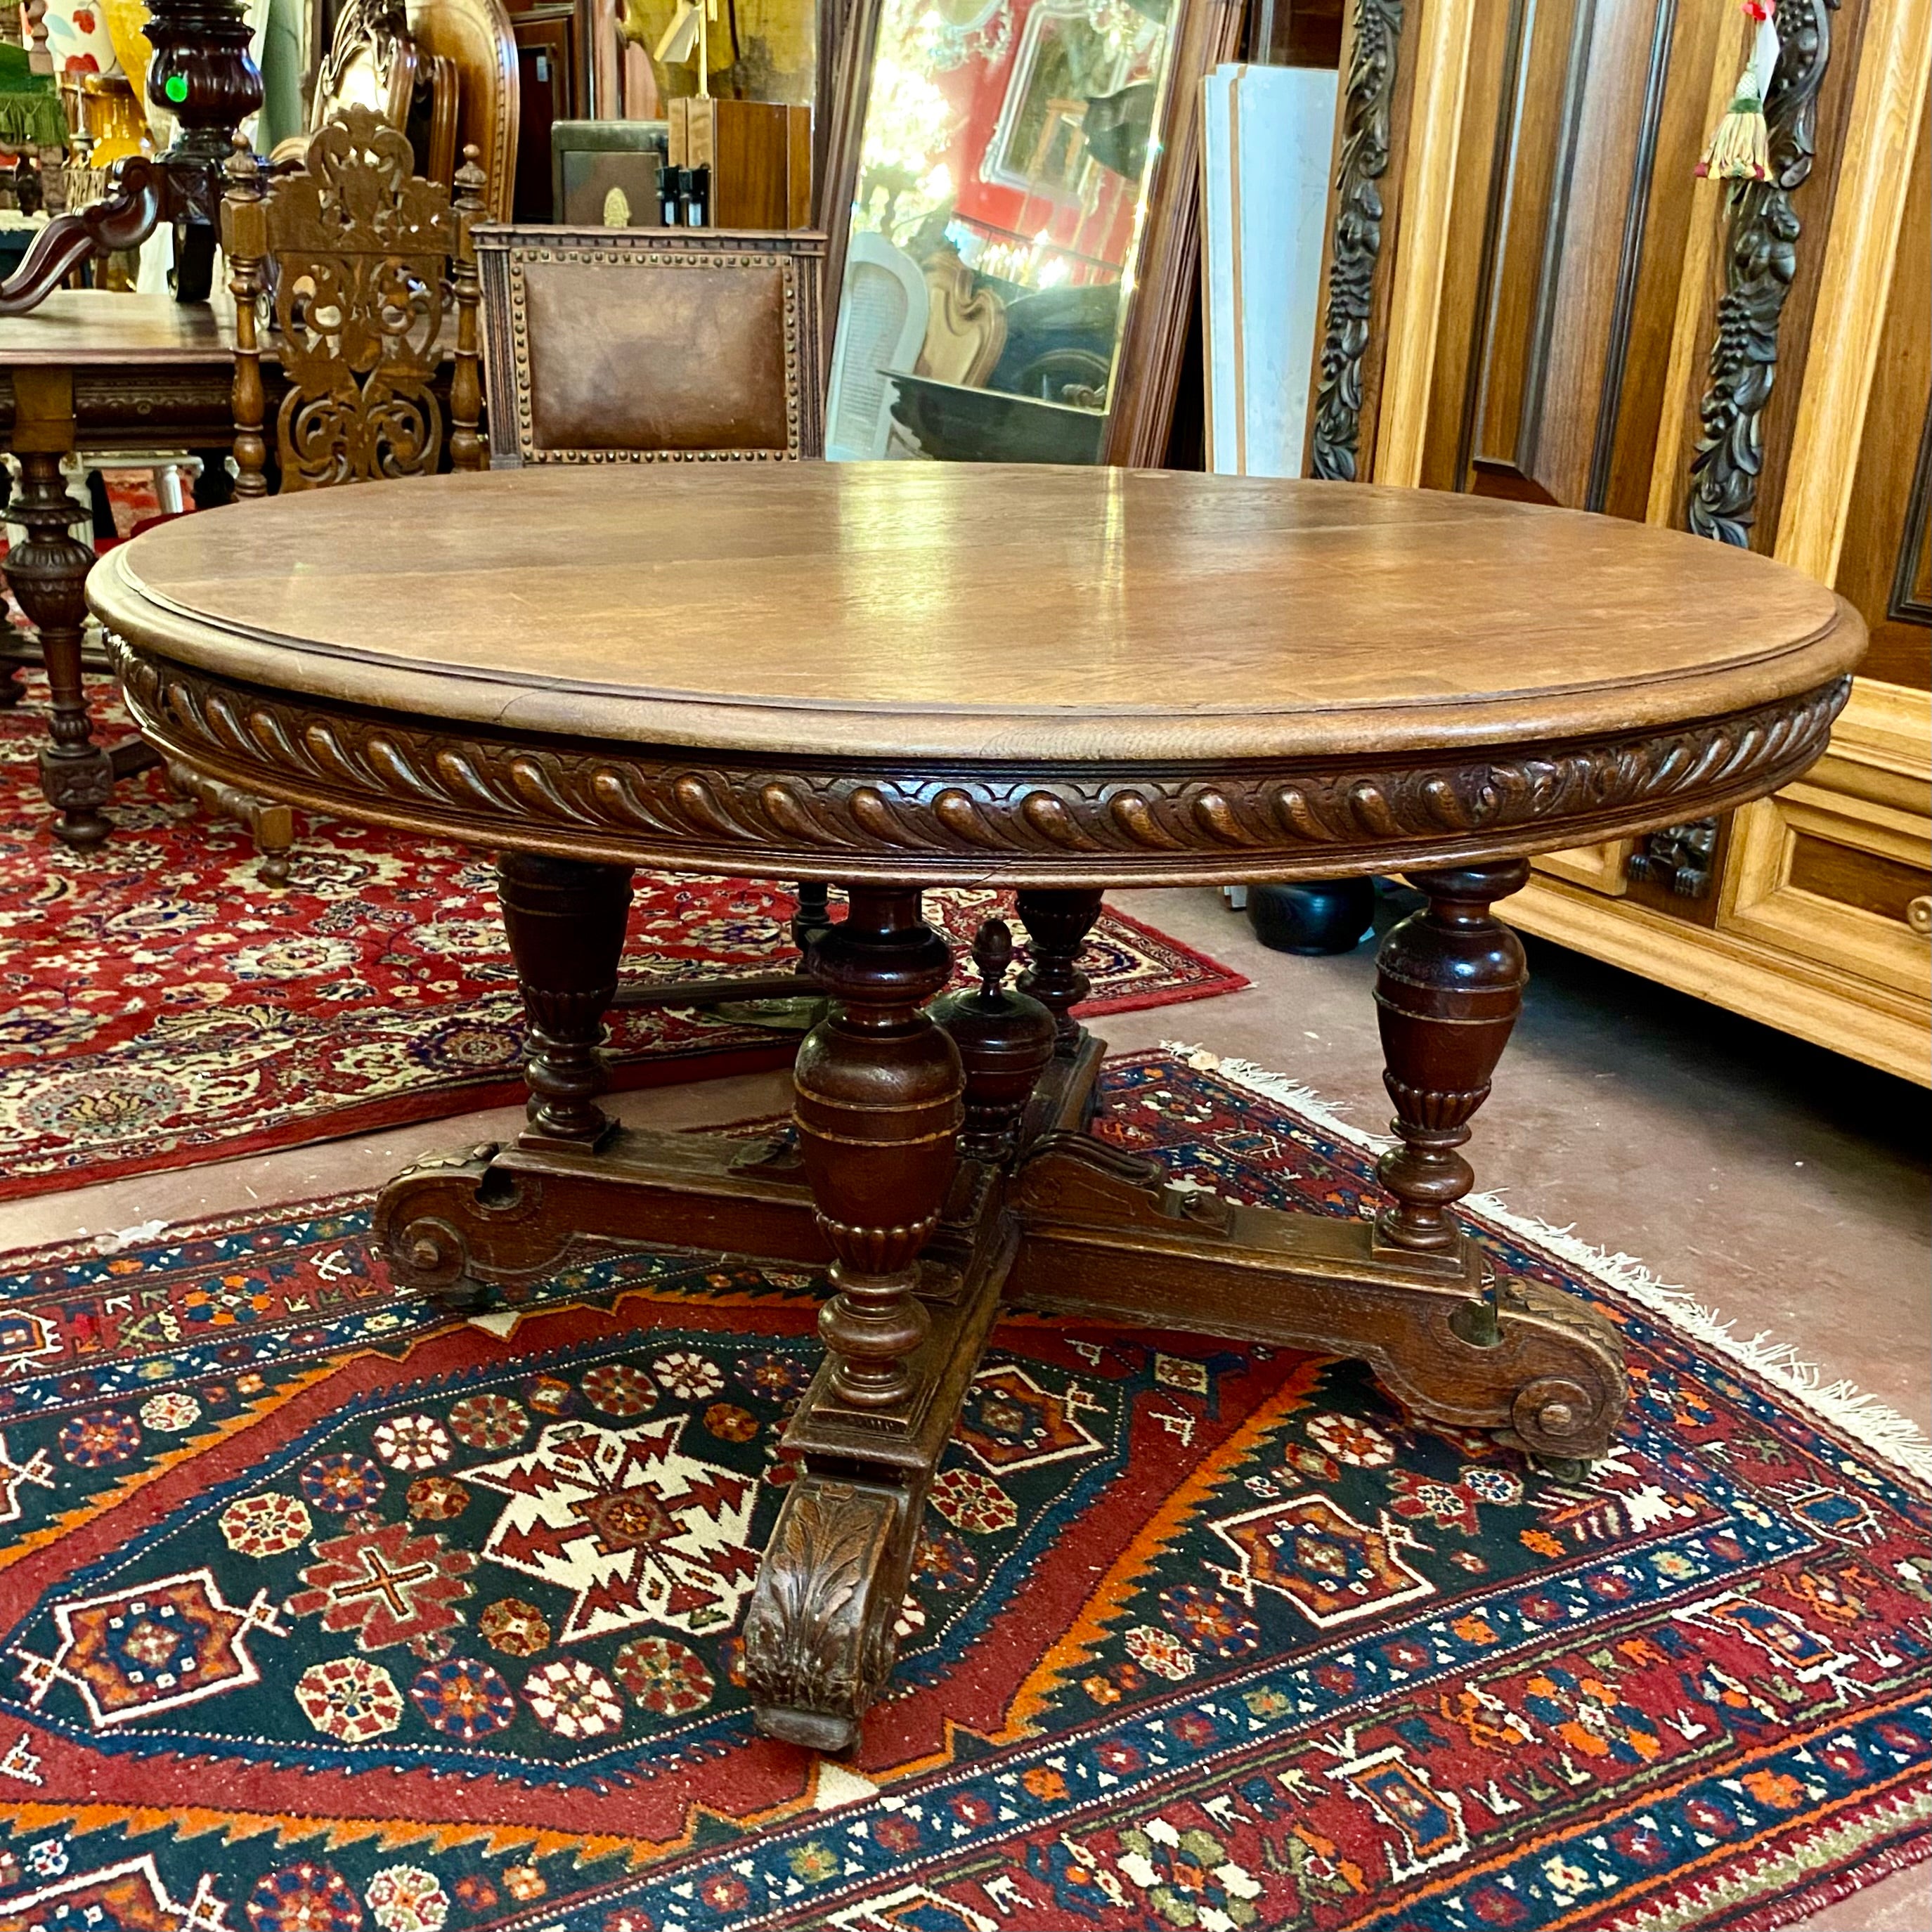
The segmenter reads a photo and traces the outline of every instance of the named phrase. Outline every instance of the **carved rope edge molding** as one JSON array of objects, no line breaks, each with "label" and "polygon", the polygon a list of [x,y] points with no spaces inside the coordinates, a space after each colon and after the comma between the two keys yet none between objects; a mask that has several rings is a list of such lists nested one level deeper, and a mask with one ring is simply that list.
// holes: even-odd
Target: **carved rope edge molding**
[{"label": "carved rope edge molding", "polygon": [[174,757],[272,796],[348,809],[381,800],[380,820],[503,842],[631,859],[716,860],[722,869],[799,868],[824,877],[961,879],[985,874],[1024,883],[1036,860],[1042,884],[1174,880],[1236,878],[1372,859],[1392,869],[1427,858],[1514,856],[1627,830],[1772,791],[1817,758],[1851,687],[1844,678],[1799,697],[1701,723],[1488,756],[1312,759],[1300,770],[1277,764],[970,765],[937,760],[916,772],[878,761],[724,758],[589,743],[580,747],[353,711],[206,677],[109,638],[127,700],[142,732]]},{"label": "carved rope edge molding", "polygon": [[1796,272],[1799,223],[1792,197],[1810,175],[1815,156],[1816,110],[1831,54],[1830,16],[1840,0],[1780,0],[1776,16],[1781,50],[1764,109],[1768,126],[1771,178],[1737,184],[1732,200],[1724,292],[1718,302],[1708,386],[1700,408],[1702,432],[1692,460],[1686,524],[1693,532],[1745,548],[1756,514],[1763,458],[1762,420],[1777,376],[1783,311]]},{"label": "carved rope edge molding", "polygon": [[1357,476],[1362,396],[1361,365],[1369,344],[1374,278],[1381,251],[1384,208],[1378,184],[1390,164],[1392,113],[1404,0],[1360,0],[1342,107],[1343,130],[1335,183],[1335,205],[1322,350],[1311,440],[1312,475],[1324,480],[1354,481]]}]

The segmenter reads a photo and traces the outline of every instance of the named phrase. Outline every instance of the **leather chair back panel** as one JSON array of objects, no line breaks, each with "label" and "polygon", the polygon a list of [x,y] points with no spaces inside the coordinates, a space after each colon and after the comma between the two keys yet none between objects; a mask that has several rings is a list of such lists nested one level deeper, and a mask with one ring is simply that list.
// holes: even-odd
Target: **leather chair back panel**
[{"label": "leather chair back panel", "polygon": [[492,466],[560,463],[795,460],[824,456],[820,308],[824,237],[812,232],[580,229],[479,225],[473,232],[484,298],[484,363]]},{"label": "leather chair back panel", "polygon": [[534,441],[538,452],[574,449],[739,452],[792,458],[800,455],[796,411],[788,413],[786,368],[792,264],[779,258],[748,265],[692,268],[641,260],[624,272],[624,300],[615,300],[608,267],[568,261],[525,266],[523,277],[530,337],[530,410]]}]

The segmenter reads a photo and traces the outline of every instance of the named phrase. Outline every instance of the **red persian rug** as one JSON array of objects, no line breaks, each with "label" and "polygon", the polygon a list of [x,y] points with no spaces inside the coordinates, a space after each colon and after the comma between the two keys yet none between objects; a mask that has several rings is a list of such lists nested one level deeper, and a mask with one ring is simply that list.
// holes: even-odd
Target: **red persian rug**
[{"label": "red persian rug", "polygon": [[[1408,1418],[1350,1363],[1178,1334],[1010,1318],[998,1330],[931,1503],[891,1690],[849,1765],[756,1738],[737,1679],[734,1634],[788,1469],[776,1438],[817,1357],[808,1276],[646,1256],[591,1266],[514,1315],[466,1323],[393,1293],[365,1244],[367,1202],[334,1199],[183,1228],[134,1248],[50,1247],[0,1263],[0,1932],[1601,1932],[1773,1927],[1927,1853],[1932,1819],[1932,1491],[1903,1427],[1840,1405],[1837,1421],[1670,1294],[1497,1216],[1474,1222],[1498,1269],[1563,1283],[1604,1307],[1624,1335],[1634,1396],[1617,1450],[1582,1481],[1558,1480],[1487,1440]],[[1241,1070],[1153,1052],[1112,1063],[1105,1132],[1226,1195],[1355,1215],[1373,1186],[1363,1142]],[[600,1494],[641,1492],[676,1533],[620,1549],[595,1534]]]},{"label": "red persian rug", "polygon": [[[286,890],[260,886],[249,837],[240,826],[172,802],[158,771],[119,788],[115,836],[92,854],[73,854],[52,838],[35,773],[42,723],[27,709],[0,718],[0,1198],[267,1150],[513,1100],[520,1095],[521,1015],[487,855],[308,814]],[[783,931],[792,903],[782,889],[724,879],[639,872],[627,956],[630,971],[649,976],[773,966],[790,953]],[[796,1038],[701,1012],[620,1010],[611,1017],[616,1084],[640,1086],[789,1064]],[[1084,956],[1094,989],[1084,1012],[1106,1013],[1208,997],[1246,986],[1241,975],[1108,908]],[[949,889],[928,895],[928,908],[964,958],[978,924],[1003,904],[992,892]]]}]

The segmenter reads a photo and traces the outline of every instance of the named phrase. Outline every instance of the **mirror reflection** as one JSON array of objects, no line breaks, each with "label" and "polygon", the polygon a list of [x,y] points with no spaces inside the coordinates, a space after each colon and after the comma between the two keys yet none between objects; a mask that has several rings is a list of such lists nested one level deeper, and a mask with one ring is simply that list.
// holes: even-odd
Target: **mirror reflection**
[{"label": "mirror reflection", "polygon": [[866,106],[828,399],[828,454],[836,459],[907,458],[1097,462],[1142,225],[1172,44],[1168,0],[884,0]]}]

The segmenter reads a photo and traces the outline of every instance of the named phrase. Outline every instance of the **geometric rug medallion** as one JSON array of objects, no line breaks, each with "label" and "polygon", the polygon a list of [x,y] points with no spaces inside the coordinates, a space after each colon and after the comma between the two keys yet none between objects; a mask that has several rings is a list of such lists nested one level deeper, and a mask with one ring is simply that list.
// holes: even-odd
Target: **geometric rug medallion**
[{"label": "geometric rug medallion", "polygon": [[[1284,1927],[1389,1932],[1768,1926],[1926,1852],[1932,1820],[1932,1501],[1924,1480],[1632,1291],[1511,1224],[1473,1220],[1496,1266],[1583,1293],[1619,1324],[1634,1378],[1622,1440],[1583,1480],[1560,1480],[1484,1438],[1406,1418],[1354,1364],[1196,1336],[1010,1317],[998,1328],[928,1510],[892,1684],[849,1764],[756,1737],[739,1681],[738,1630],[789,1468],[776,1440],[818,1355],[810,1274],[650,1256],[588,1264],[518,1310],[467,1322],[393,1293],[366,1245],[367,1197],[230,1216],[111,1253],[80,1244],[9,1258],[0,1293],[0,1932],[697,1932],[802,1926],[859,1932],[1099,1932]],[[1209,1063],[1150,1051],[1110,1063],[1102,1132],[1226,1196],[1357,1215],[1375,1192],[1359,1138]]]},{"label": "geometric rug medallion", "polygon": [[[513,1102],[522,1098],[523,1018],[487,853],[302,813],[290,884],[280,890],[261,885],[250,838],[236,822],[172,803],[158,770],[116,788],[112,838],[94,850],[75,854],[55,841],[37,778],[45,682],[36,676],[22,708],[0,714],[0,969],[8,994],[0,1026],[0,1199],[252,1154]],[[792,896],[778,886],[639,871],[624,960],[629,978],[783,970]],[[621,1088],[788,1065],[797,1038],[705,1012],[616,1008],[609,1016],[613,1082]],[[1082,961],[1094,988],[1082,1012],[1093,1016],[1208,997],[1246,986],[1240,974],[1108,907]],[[927,911],[955,946],[962,982],[970,979],[970,944],[982,920],[1011,907],[1005,894],[946,888],[926,894]],[[112,739],[132,729],[116,704],[102,702],[102,729]]]}]

